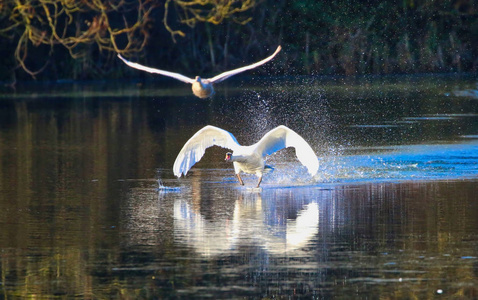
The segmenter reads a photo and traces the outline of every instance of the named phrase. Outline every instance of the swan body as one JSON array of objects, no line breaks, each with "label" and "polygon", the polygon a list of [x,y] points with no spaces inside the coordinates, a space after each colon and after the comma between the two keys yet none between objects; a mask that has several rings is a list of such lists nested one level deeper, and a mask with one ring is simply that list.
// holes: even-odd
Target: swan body
[{"label": "swan body", "polygon": [[266,58],[260,61],[253,64],[236,69],[225,72],[218,75],[214,77],[206,79],[197,76],[193,79],[178,73],[171,72],[154,68],[144,66],[140,64],[131,62],[122,57],[119,53],[118,56],[124,63],[133,68],[151,73],[159,74],[173,78],[192,85],[192,90],[194,95],[200,98],[206,98],[210,97],[215,94],[213,84],[220,82],[230,77],[242,72],[255,68],[264,64],[273,59],[277,53],[281,50],[281,46],[278,46],[276,50],[273,54]]},{"label": "swan body", "polygon": [[215,145],[234,151],[226,153],[226,161],[233,162],[235,173],[241,185],[244,185],[240,173],[242,172],[256,175],[259,179],[257,187],[261,184],[263,174],[273,169],[265,164],[265,157],[284,148],[290,147],[294,147],[298,159],[307,169],[310,175],[313,176],[317,173],[319,165],[318,160],[313,150],[310,146],[302,137],[292,130],[285,126],[281,125],[271,130],[263,136],[259,142],[249,146],[241,146],[230,132],[214,126],[208,125],[197,132],[186,142],[176,159],[173,168],[173,172],[178,178],[186,174],[193,165],[201,159],[207,148]]}]

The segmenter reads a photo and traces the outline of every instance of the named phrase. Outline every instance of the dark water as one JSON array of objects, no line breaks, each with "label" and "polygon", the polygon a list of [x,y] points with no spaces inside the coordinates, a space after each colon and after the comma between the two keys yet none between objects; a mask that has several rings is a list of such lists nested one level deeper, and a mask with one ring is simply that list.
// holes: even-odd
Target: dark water
[{"label": "dark water", "polygon": [[[348,79],[344,78],[252,78],[248,81],[232,80],[219,86],[215,98],[205,101],[194,98],[188,87],[168,81],[151,82],[23,84],[14,92],[4,88],[0,100],[0,298],[90,298],[94,299],[217,298],[390,299],[476,299],[478,295],[478,116],[477,78],[422,76]],[[184,141],[208,123],[233,132],[241,144],[253,143],[270,129],[280,124],[288,125],[309,141],[319,157],[320,173],[311,179],[290,150],[283,150],[268,159],[276,170],[264,178],[261,190],[253,189],[255,176],[244,176],[246,187],[238,186],[231,166],[223,161],[225,149],[212,148],[185,178],[175,179],[171,166]]]}]

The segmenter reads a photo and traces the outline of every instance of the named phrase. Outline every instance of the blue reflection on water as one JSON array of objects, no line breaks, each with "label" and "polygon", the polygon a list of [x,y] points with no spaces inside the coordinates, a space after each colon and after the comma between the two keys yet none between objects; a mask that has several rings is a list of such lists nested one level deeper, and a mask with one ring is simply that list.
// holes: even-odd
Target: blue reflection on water
[{"label": "blue reflection on water", "polygon": [[326,182],[387,181],[424,180],[462,179],[476,177],[478,174],[478,141],[471,141],[458,144],[436,144],[400,146],[378,149],[381,152],[375,153],[344,156],[331,159],[324,158],[322,161],[322,170],[326,175]]}]

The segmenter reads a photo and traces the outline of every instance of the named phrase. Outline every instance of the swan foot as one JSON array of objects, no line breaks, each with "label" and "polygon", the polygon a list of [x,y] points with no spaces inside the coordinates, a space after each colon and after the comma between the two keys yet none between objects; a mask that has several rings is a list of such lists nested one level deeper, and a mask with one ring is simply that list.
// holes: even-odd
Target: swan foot
[{"label": "swan foot", "polygon": [[259,188],[260,186],[260,184],[262,180],[262,176],[259,176],[259,178],[256,188]]},{"label": "swan foot", "polygon": [[240,185],[242,185],[243,187],[244,183],[239,173],[236,174],[236,175],[239,181]]}]

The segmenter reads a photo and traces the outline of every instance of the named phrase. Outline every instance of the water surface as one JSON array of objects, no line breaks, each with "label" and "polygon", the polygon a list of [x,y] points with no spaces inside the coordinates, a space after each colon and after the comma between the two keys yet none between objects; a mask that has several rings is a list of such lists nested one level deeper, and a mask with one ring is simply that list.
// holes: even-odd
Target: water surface
[{"label": "water surface", "polygon": [[[211,100],[199,100],[191,95],[189,87],[165,81],[107,83],[103,82],[34,84],[21,84],[15,92],[5,89],[0,96],[0,290],[3,298],[37,297],[42,298],[244,298],[420,298],[476,297],[478,282],[478,106],[476,78],[436,76],[396,77],[379,78],[254,78],[233,80],[217,87],[217,95]],[[301,134],[317,153],[320,163],[319,174],[312,179],[288,149],[271,156],[268,161],[276,170],[264,178],[261,189],[254,189],[256,177],[244,176],[246,187],[238,186],[231,166],[223,161],[225,150],[213,147],[185,178],[177,179],[172,172],[172,165],[178,152],[190,136],[208,123],[233,132],[241,144],[253,143],[274,126],[284,124]]]}]

